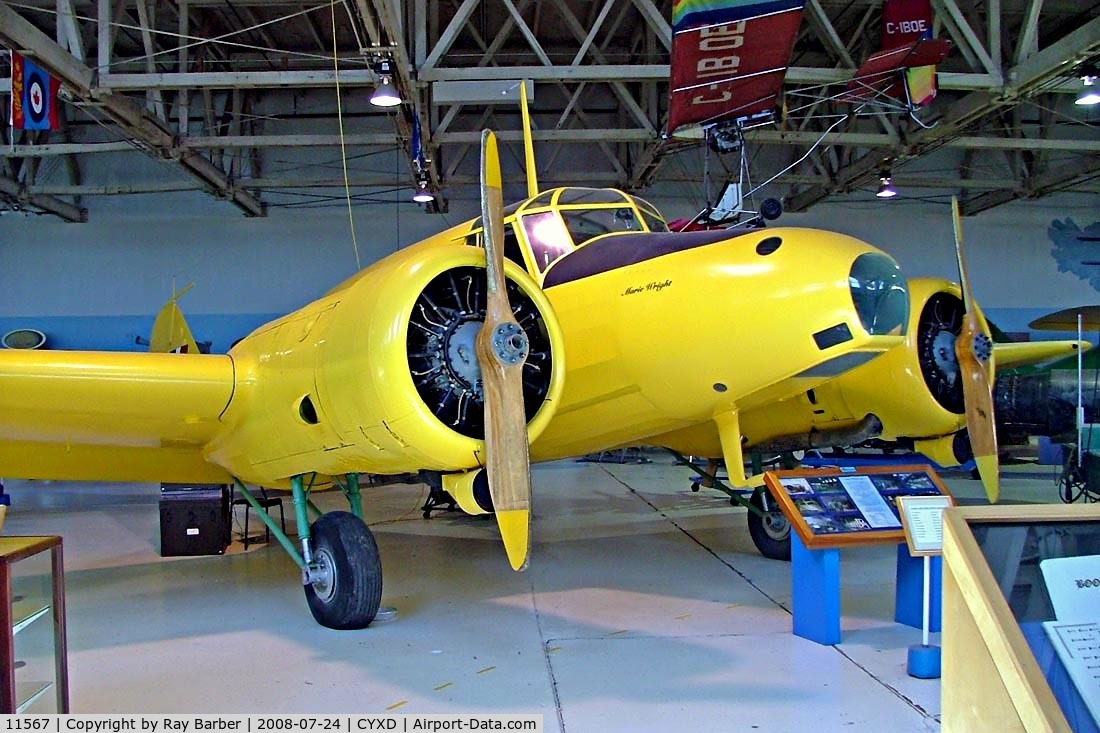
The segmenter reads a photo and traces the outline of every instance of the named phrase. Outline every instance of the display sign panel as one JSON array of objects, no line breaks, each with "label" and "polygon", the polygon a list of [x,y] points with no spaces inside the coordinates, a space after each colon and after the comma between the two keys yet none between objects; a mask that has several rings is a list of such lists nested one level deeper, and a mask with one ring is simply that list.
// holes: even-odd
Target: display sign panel
[{"label": "display sign panel", "polygon": [[943,527],[942,514],[944,509],[954,505],[954,499],[950,496],[916,496],[901,496],[896,499],[910,556],[938,555],[942,553],[943,535]]},{"label": "display sign panel", "polygon": [[863,467],[856,469],[824,468],[820,469],[768,472],[764,474],[765,484],[805,546],[810,549],[858,544],[906,541],[896,500],[906,496],[951,496],[932,468],[926,465],[909,466]]}]

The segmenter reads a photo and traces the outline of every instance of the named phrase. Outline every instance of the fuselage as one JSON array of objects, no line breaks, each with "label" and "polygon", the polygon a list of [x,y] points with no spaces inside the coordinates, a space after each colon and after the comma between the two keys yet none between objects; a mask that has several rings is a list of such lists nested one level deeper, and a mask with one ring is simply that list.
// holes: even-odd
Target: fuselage
[{"label": "fuselage", "polygon": [[[553,374],[542,405],[529,425],[532,460],[546,460],[640,442],[736,411],[788,397],[834,377],[900,343],[908,307],[906,287],[892,259],[864,242],[832,232],[786,228],[672,234],[652,205],[617,191],[602,189],[555,189],[509,209],[506,215],[508,275],[546,317],[547,351],[553,353]],[[433,315],[423,305],[431,284],[482,259],[480,223],[475,220],[448,230],[376,263],[313,303],[254,332],[231,351],[236,373],[234,396],[204,454],[231,473],[258,483],[274,483],[296,473],[397,473],[421,470],[458,471],[478,466],[484,445],[477,435],[461,435],[435,415],[443,403],[424,397],[422,375],[434,368],[449,368],[454,385],[462,386],[461,345],[450,327],[437,366],[411,367],[410,321],[450,319],[453,309]]]},{"label": "fuselage", "polygon": [[[484,261],[479,220],[459,225],[382,259],[304,307],[255,330],[225,355],[39,351],[1,352],[0,455],[7,475],[30,478],[225,482],[234,476],[252,484],[283,486],[294,475],[404,474],[423,470],[456,475],[484,464],[481,380],[473,345],[484,316]],[[656,209],[644,201],[611,189],[564,188],[547,191],[506,210],[505,269],[512,308],[532,347],[523,367],[524,405],[533,460],[547,460],[629,444],[665,444],[708,455],[684,436],[721,434],[724,448],[741,444],[737,416],[759,415],[866,363],[903,340],[909,305],[908,289],[892,259],[864,242],[832,232],[787,228],[670,233]]]}]

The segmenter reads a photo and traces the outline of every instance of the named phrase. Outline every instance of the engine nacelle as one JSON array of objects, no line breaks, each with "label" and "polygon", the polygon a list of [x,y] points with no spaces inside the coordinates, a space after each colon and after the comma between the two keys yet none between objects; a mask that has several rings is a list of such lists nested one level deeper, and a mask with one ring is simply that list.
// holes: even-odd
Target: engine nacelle
[{"label": "engine nacelle", "polygon": [[964,430],[953,434],[927,440],[914,440],[913,445],[914,450],[933,460],[939,465],[945,467],[959,466],[972,458],[973,454],[967,433]]},{"label": "engine nacelle", "polygon": [[931,439],[954,435],[965,426],[962,382],[954,352],[955,338],[961,325],[963,312],[960,289],[953,283],[942,279],[920,278],[909,281],[911,308],[904,344],[803,395],[742,414],[741,427],[750,448],[771,444],[791,436],[823,432],[855,430],[866,415],[873,414],[882,421],[881,439],[892,440],[903,438]]},{"label": "engine nacelle", "polygon": [[[235,368],[235,394],[221,421],[225,427],[208,446],[207,458],[248,481],[269,484],[293,475],[313,472],[335,475],[353,472],[395,474],[427,469],[449,472],[479,467],[484,455],[480,374],[472,348],[485,304],[484,250],[466,246],[441,247],[431,240],[368,268],[323,298],[251,334],[231,351]],[[513,308],[532,345],[524,373],[529,440],[534,440],[550,421],[564,382],[564,346],[555,314],[539,287],[521,268],[506,260],[505,272]]]},{"label": "engine nacelle", "polygon": [[455,474],[444,474],[442,478],[443,489],[449,493],[461,510],[468,514],[477,515],[491,513],[494,508],[489,488],[487,472],[483,469],[474,470]]}]

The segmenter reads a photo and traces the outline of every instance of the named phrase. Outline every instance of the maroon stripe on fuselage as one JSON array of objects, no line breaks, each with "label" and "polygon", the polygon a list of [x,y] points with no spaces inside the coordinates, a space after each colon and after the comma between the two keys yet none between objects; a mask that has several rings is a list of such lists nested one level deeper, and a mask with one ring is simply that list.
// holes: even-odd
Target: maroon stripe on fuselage
[{"label": "maroon stripe on fuselage", "polygon": [[680,233],[668,232],[629,232],[607,235],[588,243],[557,261],[548,271],[543,283],[544,289],[670,254],[754,234],[762,234],[762,229],[736,234],[728,230],[705,231]]}]

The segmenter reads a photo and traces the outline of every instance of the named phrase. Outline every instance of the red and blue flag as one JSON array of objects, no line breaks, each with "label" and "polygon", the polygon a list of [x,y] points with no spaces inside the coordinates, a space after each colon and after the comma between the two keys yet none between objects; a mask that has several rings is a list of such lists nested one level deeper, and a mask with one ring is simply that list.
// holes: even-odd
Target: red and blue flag
[{"label": "red and blue flag", "polygon": [[10,123],[14,128],[28,130],[53,130],[59,128],[58,103],[59,81],[28,59],[13,51],[11,55],[12,59],[11,100]]}]

